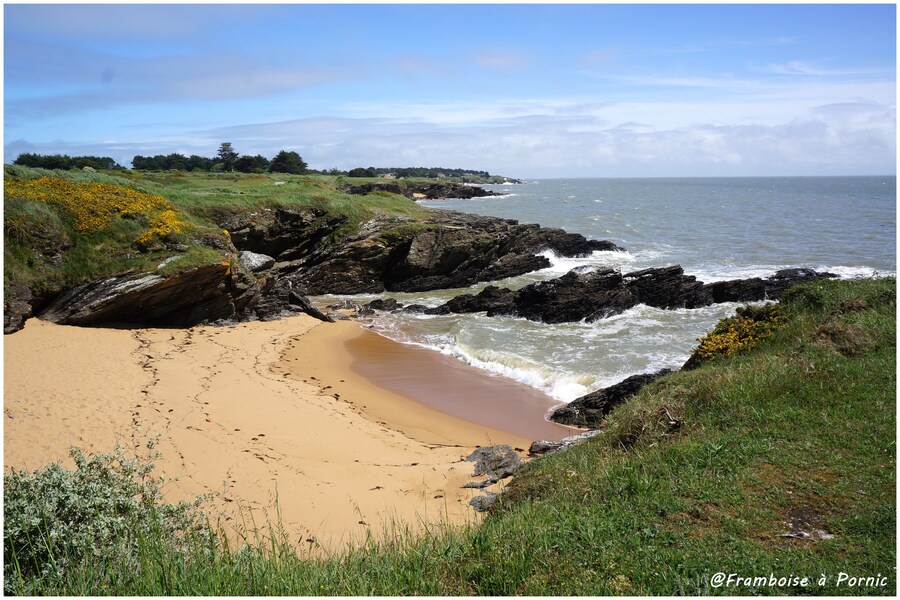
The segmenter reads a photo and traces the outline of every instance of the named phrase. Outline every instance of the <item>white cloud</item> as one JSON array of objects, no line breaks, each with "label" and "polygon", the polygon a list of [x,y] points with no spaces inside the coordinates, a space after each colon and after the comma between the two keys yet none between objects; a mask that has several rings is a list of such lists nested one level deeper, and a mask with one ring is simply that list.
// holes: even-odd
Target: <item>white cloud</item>
[{"label": "white cloud", "polygon": [[781,75],[800,76],[830,77],[886,76],[893,72],[883,68],[853,68],[843,69],[822,67],[814,63],[802,61],[790,61],[786,63],[770,64],[763,67],[757,67],[753,70]]},{"label": "white cloud", "polygon": [[[222,140],[230,140],[240,153],[271,156],[280,149],[295,149],[316,168],[370,166],[431,165],[485,169],[506,175],[532,177],[563,176],[692,176],[802,174],[893,174],[895,162],[895,110],[892,105],[864,102],[812,106],[791,116],[769,114],[766,120],[742,122],[711,106],[679,105],[668,120],[661,118],[672,105],[647,103],[592,104],[560,100],[548,102],[510,101],[502,105],[476,110],[476,105],[401,105],[388,117],[338,116],[300,119],[271,123],[255,123],[191,132],[187,139],[169,138],[140,143],[82,145],[53,150],[109,155],[125,163],[134,155],[175,152],[207,154]],[[7,153],[42,150],[21,140],[7,145]]]}]

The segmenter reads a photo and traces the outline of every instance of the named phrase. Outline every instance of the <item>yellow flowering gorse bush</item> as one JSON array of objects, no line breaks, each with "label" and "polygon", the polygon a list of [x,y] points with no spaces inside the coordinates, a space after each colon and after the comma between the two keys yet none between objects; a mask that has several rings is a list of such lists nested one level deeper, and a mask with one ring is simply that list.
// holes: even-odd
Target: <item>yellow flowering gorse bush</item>
[{"label": "yellow flowering gorse bush", "polygon": [[53,205],[63,209],[73,217],[75,230],[83,232],[96,232],[104,230],[116,219],[130,219],[146,222],[148,229],[140,234],[136,240],[138,244],[145,245],[157,238],[163,238],[184,231],[186,227],[171,203],[163,197],[112,184],[94,182],[80,183],[60,178],[42,177],[31,180],[9,178],[4,181],[5,195]]},{"label": "yellow flowering gorse bush", "polygon": [[771,304],[760,307],[742,307],[737,310],[738,315],[720,321],[712,332],[703,337],[697,339],[700,343],[694,353],[704,360],[718,355],[729,357],[738,351],[753,347],[761,340],[771,336],[776,331],[784,327],[785,319],[779,314],[777,305]]}]

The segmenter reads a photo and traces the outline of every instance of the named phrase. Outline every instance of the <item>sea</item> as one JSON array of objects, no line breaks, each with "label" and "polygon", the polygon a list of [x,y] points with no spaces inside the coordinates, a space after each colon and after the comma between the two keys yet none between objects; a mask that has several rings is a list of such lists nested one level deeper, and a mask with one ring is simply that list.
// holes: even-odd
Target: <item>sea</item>
[{"label": "sea", "polygon": [[[596,252],[584,258],[566,258],[544,251],[552,266],[543,270],[489,284],[516,289],[533,282],[556,278],[575,268],[616,268],[624,272],[678,264],[702,282],[769,276],[786,267],[805,267],[832,272],[845,279],[896,276],[896,177],[831,177],[567,179],[528,180],[521,184],[483,186],[501,195],[474,199],[451,199],[422,202],[424,206],[513,219],[576,232],[592,239],[611,240],[625,252]],[[725,303],[704,308],[667,310],[640,305],[618,315],[590,323],[544,324],[523,319],[472,314],[432,316],[402,313],[377,313],[367,324],[378,333],[399,342],[432,349],[499,377],[507,377],[542,391],[558,402],[567,402],[633,375],[682,366],[701,337],[721,319],[733,314],[739,304]],[[481,283],[467,288],[415,293],[317,297],[315,303],[322,306],[346,299],[364,303],[376,298],[393,298],[405,304],[437,306],[461,293],[477,293],[490,283]]]}]

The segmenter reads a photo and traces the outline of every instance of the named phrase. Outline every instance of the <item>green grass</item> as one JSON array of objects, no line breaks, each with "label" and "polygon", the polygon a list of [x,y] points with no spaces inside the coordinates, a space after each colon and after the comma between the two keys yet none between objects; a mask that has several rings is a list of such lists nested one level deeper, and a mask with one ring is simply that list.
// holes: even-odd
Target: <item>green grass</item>
[{"label": "green grass", "polygon": [[[398,529],[395,539],[320,559],[301,558],[276,535],[238,552],[201,546],[182,556],[160,539],[145,539],[138,567],[126,569],[115,560],[94,561],[34,590],[46,594],[315,595],[612,595],[729,594],[893,595],[896,589],[896,410],[896,281],[887,279],[812,283],[786,295],[781,309],[787,325],[753,348],[656,381],[611,414],[604,434],[564,453],[530,461],[501,498],[498,508],[480,525],[458,530],[437,529],[418,539]],[[710,578],[719,572],[747,577],[811,577],[807,585],[711,587]],[[886,577],[884,587],[837,587],[840,572],[855,577]],[[812,541],[782,536],[796,528],[825,531],[834,537]]]},{"label": "green grass", "polygon": [[186,173],[181,172],[147,173],[128,171],[96,172],[49,170],[6,165],[5,178],[36,179],[42,177],[57,177],[81,183],[92,182],[114,184],[161,196],[172,202],[181,220],[188,224],[187,231],[178,235],[167,245],[157,244],[148,249],[134,244],[141,227],[137,222],[119,219],[103,232],[87,233],[75,231],[69,218],[58,207],[18,198],[4,198],[6,244],[4,248],[4,286],[16,283],[28,286],[35,294],[54,294],[65,288],[96,279],[136,270],[154,271],[165,259],[180,254],[184,256],[166,266],[161,273],[171,273],[226,259],[228,253],[214,248],[225,246],[226,238],[219,224],[236,215],[248,215],[267,208],[316,208],[332,216],[344,217],[345,221],[335,233],[334,240],[355,233],[363,222],[378,216],[404,223],[423,217],[428,211],[402,196],[379,192],[364,196],[352,196],[338,191],[335,177],[278,174]]}]

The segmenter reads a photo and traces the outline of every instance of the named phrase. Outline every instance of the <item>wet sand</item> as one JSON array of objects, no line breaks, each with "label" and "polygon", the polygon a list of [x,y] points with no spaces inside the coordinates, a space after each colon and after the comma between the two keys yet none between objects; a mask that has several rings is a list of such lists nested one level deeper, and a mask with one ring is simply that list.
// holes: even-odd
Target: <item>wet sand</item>
[{"label": "wet sand", "polygon": [[[473,464],[463,460],[476,446],[503,443],[525,450],[533,436],[503,430],[431,408],[400,393],[375,385],[353,365],[368,361],[367,352],[409,361],[395,344],[350,322],[323,324],[303,315],[271,322],[184,329],[95,329],[61,326],[30,319],[22,331],[4,337],[4,469],[30,469],[60,460],[71,467],[67,449],[77,445],[89,453],[108,452],[118,443],[130,454],[146,455],[146,442],[159,435],[157,473],[175,479],[165,485],[166,500],[175,501],[210,492],[217,494],[206,508],[227,528],[239,531],[250,509],[257,524],[278,520],[278,510],[292,542],[311,550],[340,548],[371,533],[377,538],[393,522],[418,532],[429,523],[460,524],[477,518],[467,501],[479,492],[460,487],[472,478]],[[432,375],[464,379],[479,372],[463,365],[464,371],[431,365]],[[405,371],[424,372],[419,364]]]},{"label": "wet sand", "polygon": [[445,414],[472,421],[532,440],[557,440],[579,431],[546,420],[547,412],[561,404],[539,391],[520,383],[475,369],[453,358],[434,350],[396,343],[373,332],[364,331],[346,342],[347,347],[354,359],[350,367],[378,386],[398,393]]}]

